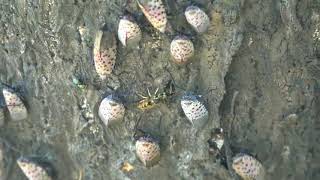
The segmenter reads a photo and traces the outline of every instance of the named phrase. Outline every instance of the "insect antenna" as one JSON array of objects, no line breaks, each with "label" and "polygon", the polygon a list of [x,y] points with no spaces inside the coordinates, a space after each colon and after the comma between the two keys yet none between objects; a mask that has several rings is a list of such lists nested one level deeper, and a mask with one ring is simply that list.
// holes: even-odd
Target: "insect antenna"
[{"label": "insect antenna", "polygon": [[152,96],[148,87],[147,90],[149,97],[153,97]]},{"label": "insect antenna", "polygon": [[153,98],[155,99],[159,99],[161,97],[157,94],[159,90],[159,88],[157,88],[154,94]]},{"label": "insect antenna", "polygon": [[144,99],[145,99],[149,98],[141,94],[136,92],[136,94],[140,97]]}]

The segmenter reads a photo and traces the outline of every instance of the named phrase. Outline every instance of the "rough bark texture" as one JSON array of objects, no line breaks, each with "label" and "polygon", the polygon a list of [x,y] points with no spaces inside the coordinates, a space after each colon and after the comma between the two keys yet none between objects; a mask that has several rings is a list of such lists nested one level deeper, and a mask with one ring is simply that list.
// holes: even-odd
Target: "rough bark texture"
[{"label": "rough bark texture", "polygon": [[[28,119],[20,122],[12,122],[5,112],[5,122],[0,129],[0,137],[6,142],[5,159],[11,159],[4,166],[0,166],[0,174],[7,173],[9,179],[19,180],[26,179],[14,160],[21,155],[37,156],[47,160],[53,165],[56,179],[66,180],[79,179],[93,180],[108,179],[239,179],[232,170],[227,168],[217,159],[209,155],[207,142],[212,128],[223,127],[226,133],[226,144],[225,153],[229,168],[232,155],[245,150],[256,156],[265,167],[266,179],[320,179],[319,113],[320,103],[320,0],[204,0],[192,1],[186,0],[164,1],[173,33],[160,34],[147,21],[134,1],[118,0],[1,0],[0,5],[0,81],[13,87],[24,97],[29,113]],[[139,47],[124,48],[119,42],[117,59],[114,71],[106,80],[101,81],[95,71],[92,58],[94,35],[100,28],[116,31],[120,17],[124,13],[125,9],[133,15],[141,26],[143,34]],[[161,159],[159,164],[151,168],[145,168],[135,155],[133,133],[139,119],[138,127],[160,139]],[[194,129],[182,112],[179,99],[185,91],[192,91],[203,96],[209,111],[209,120],[203,129]],[[114,93],[118,95],[127,108],[124,121],[106,128],[97,115],[97,107],[104,96]],[[151,110],[142,112],[133,104],[140,99],[135,93],[146,94],[147,87],[153,92],[158,87],[163,88],[169,79],[174,80],[178,92],[171,101],[159,105]],[[187,35],[194,42],[195,56],[189,65],[175,65],[170,56],[170,42],[178,34]],[[191,4],[200,6],[210,17],[211,25],[208,31],[201,35],[197,35],[184,18],[184,9]],[[128,161],[135,169],[130,173],[121,172],[121,164]],[[75,77],[81,79],[87,88],[81,89],[71,81]]]}]

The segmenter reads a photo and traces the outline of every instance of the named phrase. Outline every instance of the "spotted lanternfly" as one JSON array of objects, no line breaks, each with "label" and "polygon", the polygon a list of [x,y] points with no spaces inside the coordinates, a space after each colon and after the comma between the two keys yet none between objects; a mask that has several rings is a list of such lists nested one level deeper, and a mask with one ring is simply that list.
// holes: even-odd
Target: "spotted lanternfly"
[{"label": "spotted lanternfly", "polygon": [[94,54],[94,60],[95,68],[97,73],[101,79],[106,79],[107,75],[111,74],[114,68],[116,59],[116,53],[117,45],[115,36],[112,32],[106,31],[98,31],[96,34],[95,38],[93,54]]},{"label": "spotted lanternfly", "polygon": [[154,165],[159,162],[160,158],[160,149],[159,142],[154,138],[148,135],[145,135],[138,138],[135,145],[136,151],[137,156],[140,160],[146,167],[150,167]]},{"label": "spotted lanternfly", "polygon": [[133,18],[130,16],[125,16],[120,20],[118,28],[118,37],[121,43],[125,46],[133,44],[137,44],[141,39],[141,33],[142,35],[140,28],[136,22],[134,22]]},{"label": "spotted lanternfly", "polygon": [[54,179],[49,175],[48,169],[45,168],[35,161],[34,161],[29,158],[24,157],[20,157],[17,161],[17,163],[25,175],[30,180],[50,180]]},{"label": "spotted lanternfly", "polygon": [[137,0],[138,5],[146,17],[153,26],[161,32],[164,33],[166,29],[167,23],[167,16],[164,5],[162,1],[163,0]]},{"label": "spotted lanternfly", "polygon": [[194,48],[193,44],[191,40],[185,36],[178,36],[174,38],[174,39],[171,43],[170,49],[172,57],[173,57],[173,61],[179,64],[183,64],[187,63],[190,58],[194,55]]},{"label": "spotted lanternfly", "polygon": [[28,113],[25,105],[21,99],[18,94],[11,89],[7,88],[3,88],[3,95],[5,100],[6,106],[8,110],[12,120],[17,121],[22,120],[27,118]]},{"label": "spotted lanternfly", "polygon": [[239,153],[233,158],[232,167],[239,176],[246,180],[252,180],[263,179],[264,173],[264,169],[262,165],[258,160],[253,157],[243,153]]},{"label": "spotted lanternfly", "polygon": [[198,33],[202,33],[206,31],[208,28],[210,24],[210,22],[209,18],[205,12],[198,7],[196,6],[190,6],[186,8],[185,12],[185,16],[188,22]]},{"label": "spotted lanternfly", "polygon": [[190,93],[188,93],[182,97],[181,101],[181,105],[184,112],[188,119],[192,124],[193,125],[197,124],[201,124],[202,126],[202,122],[199,121],[202,121],[208,117],[208,112],[206,108],[203,103],[199,100],[199,96],[194,95]]},{"label": "spotted lanternfly", "polygon": [[99,116],[106,126],[112,122],[118,121],[123,119],[125,112],[125,108],[124,106],[118,98],[113,95],[110,95],[108,96],[102,100],[101,104],[100,104],[98,112]]},{"label": "spotted lanternfly", "polygon": [[221,128],[216,128],[212,130],[210,139],[208,140],[209,148],[209,152],[212,154],[217,154],[215,155],[219,154],[224,144],[224,138],[223,129]]}]

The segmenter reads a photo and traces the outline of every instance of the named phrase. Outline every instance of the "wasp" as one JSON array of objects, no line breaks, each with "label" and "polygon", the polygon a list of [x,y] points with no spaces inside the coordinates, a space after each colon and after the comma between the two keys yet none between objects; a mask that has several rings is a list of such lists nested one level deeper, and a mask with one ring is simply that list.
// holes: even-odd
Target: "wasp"
[{"label": "wasp", "polygon": [[175,88],[172,82],[173,81],[169,81],[161,93],[158,93],[159,89],[158,87],[153,95],[152,95],[147,87],[148,96],[143,96],[145,95],[137,94],[143,99],[139,101],[137,105],[139,109],[144,110],[152,109],[154,107],[158,104],[162,102],[166,102],[170,96],[171,98],[175,93]]},{"label": "wasp", "polygon": [[148,96],[144,96],[140,94],[137,94],[143,99],[139,101],[137,105],[139,109],[143,110],[147,110],[152,108],[157,104],[159,100],[158,101],[157,96],[158,88],[152,96],[149,90],[150,89],[147,89],[148,93]]}]

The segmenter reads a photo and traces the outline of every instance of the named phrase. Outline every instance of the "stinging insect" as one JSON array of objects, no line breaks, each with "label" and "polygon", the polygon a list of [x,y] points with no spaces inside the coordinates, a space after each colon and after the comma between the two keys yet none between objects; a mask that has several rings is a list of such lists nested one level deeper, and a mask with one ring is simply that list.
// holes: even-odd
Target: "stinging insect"
[{"label": "stinging insect", "polygon": [[137,94],[143,99],[138,102],[137,107],[141,110],[146,110],[151,109],[157,105],[162,102],[165,102],[171,97],[175,94],[175,88],[173,82],[170,80],[164,88],[163,91],[164,92],[158,93],[159,89],[158,87],[153,95],[152,95],[147,87],[148,96],[143,96],[145,95]]}]

